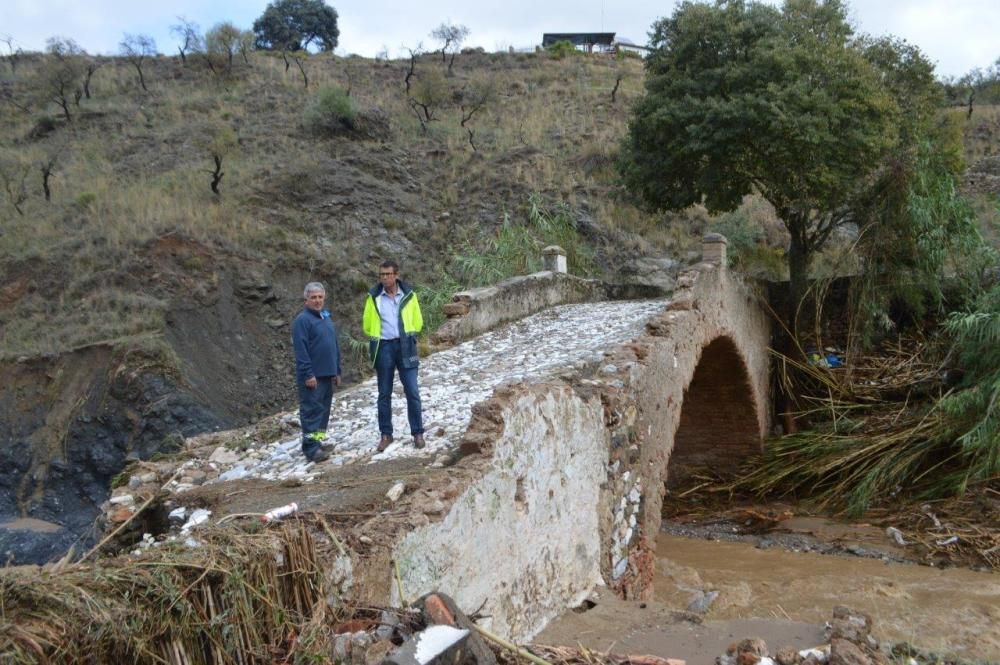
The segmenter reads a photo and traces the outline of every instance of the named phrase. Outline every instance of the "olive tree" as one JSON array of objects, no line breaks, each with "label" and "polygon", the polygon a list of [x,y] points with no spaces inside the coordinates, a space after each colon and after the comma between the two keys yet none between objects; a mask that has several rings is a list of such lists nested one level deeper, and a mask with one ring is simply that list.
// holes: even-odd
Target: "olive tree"
[{"label": "olive tree", "polygon": [[71,39],[62,37],[52,37],[47,42],[46,50],[48,55],[40,68],[40,76],[41,94],[44,100],[54,102],[60,107],[67,122],[72,122],[73,118],[70,109],[71,104],[78,104],[83,93],[82,82],[86,68],[86,52]]},{"label": "olive tree", "polygon": [[453,24],[449,22],[443,22],[430,33],[431,37],[441,42],[442,44],[440,52],[444,63],[450,51],[451,58],[448,62],[448,72],[451,73],[455,58],[462,44],[468,36],[470,31],[465,25],[459,24]]},{"label": "olive tree", "polygon": [[119,45],[120,52],[135,68],[139,77],[140,85],[144,91],[148,91],[143,72],[143,66],[145,59],[156,55],[156,46],[155,41],[151,36],[142,34],[133,34],[125,33],[122,40]]}]

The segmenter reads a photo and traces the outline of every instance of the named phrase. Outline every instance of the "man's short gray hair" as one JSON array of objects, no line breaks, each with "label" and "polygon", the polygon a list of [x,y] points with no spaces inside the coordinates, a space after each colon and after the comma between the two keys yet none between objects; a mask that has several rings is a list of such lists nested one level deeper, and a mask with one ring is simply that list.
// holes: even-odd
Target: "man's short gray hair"
[{"label": "man's short gray hair", "polygon": [[325,294],[325,288],[322,283],[318,282],[311,282],[306,284],[303,293],[303,298],[306,299],[308,298],[310,293],[315,292],[321,292]]}]

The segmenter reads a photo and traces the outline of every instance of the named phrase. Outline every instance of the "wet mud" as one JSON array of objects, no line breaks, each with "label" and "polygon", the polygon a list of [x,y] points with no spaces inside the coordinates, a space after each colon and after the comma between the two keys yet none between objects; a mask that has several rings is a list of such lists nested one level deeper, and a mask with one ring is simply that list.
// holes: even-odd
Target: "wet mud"
[{"label": "wet mud", "polygon": [[[621,601],[604,592],[596,598],[597,605],[584,612],[568,611],[536,638],[536,643],[576,645],[622,653],[642,653],[685,659],[689,664],[713,662],[734,639],[762,637],[774,650],[786,646],[804,649],[824,641],[823,626],[838,604],[872,615],[875,637],[892,642],[907,642],[955,659],[1000,662],[1000,575],[958,568],[941,569],[898,562],[901,557],[878,529],[851,529],[836,539],[837,526],[802,518],[803,534],[784,534],[765,548],[752,539],[708,540],[661,533],[656,544],[657,562],[652,602]],[[842,555],[822,554],[821,539],[833,537]],[[848,550],[860,547],[861,555]]]}]

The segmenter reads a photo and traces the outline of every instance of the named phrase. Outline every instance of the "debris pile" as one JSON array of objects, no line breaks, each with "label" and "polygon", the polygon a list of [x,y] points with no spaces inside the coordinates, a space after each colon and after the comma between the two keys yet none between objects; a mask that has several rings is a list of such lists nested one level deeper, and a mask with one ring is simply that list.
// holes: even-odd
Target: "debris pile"
[{"label": "debris pile", "polygon": [[872,634],[873,623],[870,615],[841,606],[834,607],[832,620],[827,624],[828,641],[823,644],[805,648],[785,646],[772,655],[765,641],[759,638],[747,638],[731,644],[725,654],[716,657],[715,665],[888,665],[893,662],[908,665],[921,665],[928,662],[937,665],[958,665],[961,661],[943,658],[936,654],[924,653],[905,643],[894,644],[876,639]]}]

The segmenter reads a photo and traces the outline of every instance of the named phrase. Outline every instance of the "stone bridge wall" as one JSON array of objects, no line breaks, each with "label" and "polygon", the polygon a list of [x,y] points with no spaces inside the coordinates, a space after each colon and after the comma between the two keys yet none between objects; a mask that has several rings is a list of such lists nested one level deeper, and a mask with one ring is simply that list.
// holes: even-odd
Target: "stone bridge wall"
[{"label": "stone bridge wall", "polygon": [[565,373],[560,380],[503,387],[478,408],[462,447],[484,454],[484,474],[454,500],[442,521],[409,532],[397,542],[391,557],[399,563],[403,587],[411,598],[436,589],[451,594],[463,609],[482,607],[496,631],[518,640],[529,639],[562,610],[577,603],[601,580],[626,597],[642,597],[651,591],[653,561],[649,550],[658,533],[666,480],[691,464],[729,465],[758,450],[769,425],[768,386],[769,322],[753,288],[726,274],[724,255],[720,263],[702,263],[680,276],[676,295],[637,340],[607,352],[604,362]]},{"label": "stone bridge wall", "polygon": [[442,307],[448,319],[431,337],[431,343],[438,348],[453,345],[491,330],[505,323],[518,320],[556,305],[611,300],[664,297],[670,293],[669,285],[677,269],[671,268],[666,276],[660,263],[652,262],[648,267],[659,273],[657,281],[644,281],[641,276],[635,276],[627,283],[611,283],[577,277],[567,273],[565,251],[555,245],[545,249],[544,259],[546,270],[505,280],[493,286],[470,289],[454,294],[452,301]]}]

